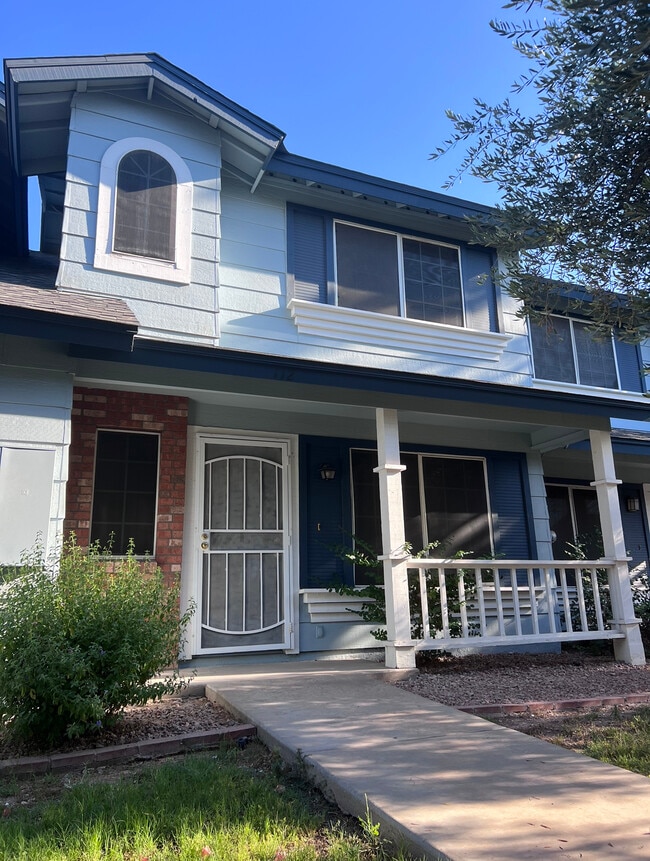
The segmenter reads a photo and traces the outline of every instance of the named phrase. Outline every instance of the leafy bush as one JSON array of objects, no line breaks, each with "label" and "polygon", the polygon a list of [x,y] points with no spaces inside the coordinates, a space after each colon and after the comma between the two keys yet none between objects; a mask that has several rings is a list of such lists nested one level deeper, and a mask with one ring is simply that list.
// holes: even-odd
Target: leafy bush
[{"label": "leafy bush", "polygon": [[178,618],[179,587],[167,588],[160,570],[150,562],[143,567],[130,551],[125,559],[113,560],[96,546],[85,550],[77,545],[73,536],[64,546],[58,566],[45,560],[39,547],[23,558],[17,576],[0,589],[0,719],[11,734],[41,744],[49,744],[95,731],[114,720],[121,707],[143,703],[179,689],[183,684],[175,674],[161,682],[149,683],[151,677],[175,663],[183,630],[190,618],[191,610]]},{"label": "leafy bush", "polygon": [[[352,536],[354,544],[353,549],[343,545],[335,545],[330,548],[338,557],[366,570],[369,579],[374,581],[360,588],[347,585],[338,585],[332,590],[341,595],[348,595],[365,599],[360,608],[349,611],[360,616],[363,621],[382,626],[369,632],[378,640],[387,641],[385,592],[383,587],[382,566],[377,554],[369,544],[356,536]],[[459,590],[460,570],[450,568],[446,573],[447,606],[450,617],[450,636],[462,636],[461,623],[455,617],[460,611],[461,604],[467,601],[475,593],[475,578],[473,572],[465,571],[465,600],[461,601]],[[443,616],[438,573],[432,570],[425,573],[430,630],[441,630],[443,626]],[[411,635],[413,639],[422,639],[424,635],[420,598],[420,585],[418,572],[412,569],[408,574],[409,607],[411,612]],[[431,541],[425,548],[413,554],[413,558],[423,558],[435,550],[442,554],[442,541]],[[458,551],[452,557],[458,559],[468,555],[463,551]],[[484,572],[483,579],[485,583],[493,576],[491,572]],[[411,544],[406,544],[405,551],[412,552]]]}]

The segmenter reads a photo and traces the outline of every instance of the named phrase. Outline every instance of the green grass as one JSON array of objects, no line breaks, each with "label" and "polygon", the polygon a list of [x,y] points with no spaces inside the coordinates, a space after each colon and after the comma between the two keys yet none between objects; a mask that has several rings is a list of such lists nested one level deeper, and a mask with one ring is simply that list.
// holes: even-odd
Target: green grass
[{"label": "green grass", "polygon": [[624,709],[615,708],[568,717],[559,715],[543,719],[523,731],[572,750],[577,751],[604,762],[618,766],[650,778],[650,708]]},{"label": "green grass", "polygon": [[594,732],[585,744],[584,751],[589,756],[643,775],[650,778],[650,709],[645,708],[628,718],[623,718],[618,726],[613,726],[600,729]]},{"label": "green grass", "polygon": [[0,859],[19,861],[188,861],[205,858],[233,861],[386,861],[407,861],[404,853],[392,853],[370,822],[351,822],[256,742],[243,751],[230,747],[211,754],[195,754],[161,763],[92,771],[76,776],[52,776],[14,781],[0,785],[0,803],[8,813],[0,819]]}]

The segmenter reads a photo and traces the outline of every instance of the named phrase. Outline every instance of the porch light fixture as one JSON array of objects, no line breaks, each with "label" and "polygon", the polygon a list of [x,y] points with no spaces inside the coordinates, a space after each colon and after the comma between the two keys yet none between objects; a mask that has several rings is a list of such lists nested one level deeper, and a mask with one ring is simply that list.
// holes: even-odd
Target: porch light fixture
[{"label": "porch light fixture", "polygon": [[626,508],[628,512],[638,512],[640,508],[640,503],[638,497],[626,497]]},{"label": "porch light fixture", "polygon": [[323,481],[329,481],[334,479],[336,475],[336,469],[332,466],[328,464],[322,464],[320,468],[320,476]]}]

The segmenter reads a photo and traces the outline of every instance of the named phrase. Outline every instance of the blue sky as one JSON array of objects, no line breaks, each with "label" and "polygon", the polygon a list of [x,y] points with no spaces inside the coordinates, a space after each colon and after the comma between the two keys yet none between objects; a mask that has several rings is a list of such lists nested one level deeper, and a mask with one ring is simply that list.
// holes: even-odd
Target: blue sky
[{"label": "blue sky", "polygon": [[[254,0],[239,3],[207,0],[146,3],[121,0],[93,4],[76,0],[26,0],[6,4],[0,36],[0,57],[55,56],[154,51],[286,132],[286,147],[297,154],[437,191],[461,160],[461,151],[434,163],[427,156],[452,130],[443,112],[449,107],[461,112],[471,109],[474,95],[493,103],[499,101],[526,66],[507,40],[494,35],[487,24],[492,17],[504,17],[498,0],[405,0],[400,4],[383,0],[286,0],[282,5]],[[496,187],[468,178],[450,191],[456,196],[491,204],[496,200]]]}]

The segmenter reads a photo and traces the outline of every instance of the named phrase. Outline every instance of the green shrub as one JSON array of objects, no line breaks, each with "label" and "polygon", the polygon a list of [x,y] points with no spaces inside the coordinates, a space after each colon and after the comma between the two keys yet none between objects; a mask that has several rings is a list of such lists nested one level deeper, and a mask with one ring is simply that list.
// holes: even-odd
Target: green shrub
[{"label": "green shrub", "polygon": [[[338,557],[364,569],[368,579],[374,581],[365,586],[357,587],[341,584],[331,588],[335,593],[365,599],[360,608],[350,610],[364,621],[382,626],[369,631],[378,640],[387,641],[385,593],[383,583],[382,564],[375,550],[366,542],[356,536],[352,536],[354,544],[351,548],[346,545],[334,545],[329,548]],[[465,599],[461,601],[459,589],[460,573],[459,569],[447,569],[445,578],[450,629],[451,637],[462,637],[461,621],[457,618],[462,604],[466,602],[476,593],[474,571],[463,571],[465,578]],[[436,570],[426,570],[425,577],[430,630],[443,630],[443,617],[439,581]],[[419,573],[412,568],[408,573],[408,588],[412,639],[424,638],[424,630],[421,606]],[[433,541],[412,556],[417,559],[425,557],[434,551],[443,554],[443,542]],[[483,572],[483,581],[488,582],[494,576],[490,570]],[[460,559],[469,554],[463,551],[456,551],[451,558]],[[405,551],[411,553],[411,544],[405,544]]]},{"label": "green shrub", "polygon": [[46,561],[38,548],[23,558],[18,576],[0,589],[0,718],[11,735],[43,745],[93,732],[112,721],[123,706],[143,703],[179,689],[182,684],[176,674],[163,681],[148,683],[152,676],[175,663],[182,635],[192,610],[178,618],[179,587],[165,587],[161,570],[151,563],[143,567],[131,552],[123,559],[113,560],[96,546],[85,550],[77,545],[73,536],[64,546],[58,566]]}]

